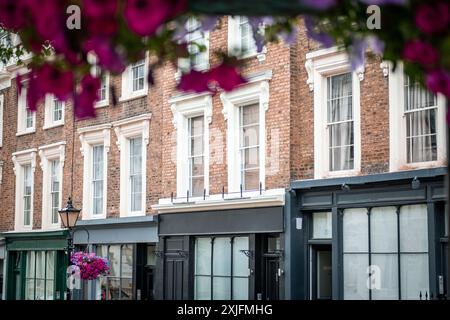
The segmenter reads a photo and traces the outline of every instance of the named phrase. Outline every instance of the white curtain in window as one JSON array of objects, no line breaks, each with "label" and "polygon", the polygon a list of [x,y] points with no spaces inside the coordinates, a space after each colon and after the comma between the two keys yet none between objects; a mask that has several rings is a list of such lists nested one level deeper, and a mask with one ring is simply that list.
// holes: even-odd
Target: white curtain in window
[{"label": "white curtain in window", "polygon": [[44,292],[45,284],[45,272],[46,266],[45,255],[45,251],[36,251],[36,283],[35,296],[35,300],[45,300],[45,290]]},{"label": "white curtain in window", "polygon": [[369,264],[368,254],[347,253],[347,254],[344,253],[343,261],[344,273],[344,300],[368,300],[369,298],[368,279],[367,268]]},{"label": "white curtain in window", "polygon": [[437,101],[437,97],[433,94],[421,87],[419,83],[411,81],[405,74],[405,105],[407,156],[407,162],[410,163],[418,162],[433,161],[437,159],[437,140],[436,123]]},{"label": "white curtain in window", "polygon": [[343,247],[344,289],[344,299],[349,300],[362,300],[369,299],[368,278],[367,269],[369,265],[368,252],[368,217],[366,208],[344,209],[343,222]]},{"label": "white curtain in window", "polygon": [[213,263],[213,300],[227,299],[231,299],[231,283],[230,279],[231,275],[231,265],[230,261],[231,253],[231,243],[230,238],[214,238]]},{"label": "white curtain in window", "polygon": [[327,78],[328,83],[327,104],[329,140],[329,171],[349,170],[354,168],[354,136],[353,113],[352,80],[352,73],[345,73],[347,74],[338,75]]},{"label": "white curtain in window", "polygon": [[196,300],[207,300],[211,299],[211,238],[196,238],[195,255],[195,287],[194,291]]},{"label": "white curtain in window", "polygon": [[47,251],[46,273],[46,300],[54,300],[54,295],[55,287],[54,289],[55,279],[55,251]]},{"label": "white curtain in window", "polygon": [[248,237],[237,237],[233,239],[233,300],[244,300],[248,299],[248,290],[249,282],[248,278],[249,272],[249,259],[244,253],[244,251],[249,249],[249,242]]},{"label": "white curtain in window", "polygon": [[429,285],[428,240],[427,206],[424,204],[418,205],[402,206],[400,212],[400,229],[401,279],[402,299],[419,299],[420,292],[424,298],[426,292],[430,296]]},{"label": "white curtain in window", "polygon": [[331,239],[332,237],[332,216],[331,212],[317,212],[312,214],[313,220],[313,238],[318,239]]},{"label": "white curtain in window", "polygon": [[35,284],[34,286],[35,278],[35,252],[33,251],[28,251],[26,254],[26,269],[25,290],[25,299],[28,300],[33,300],[34,298],[34,294]]}]

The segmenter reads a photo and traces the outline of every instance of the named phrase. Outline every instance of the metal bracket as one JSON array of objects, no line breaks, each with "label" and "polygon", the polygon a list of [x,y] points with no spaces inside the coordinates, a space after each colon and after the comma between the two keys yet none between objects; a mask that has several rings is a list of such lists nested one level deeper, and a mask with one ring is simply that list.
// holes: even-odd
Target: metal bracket
[{"label": "metal bracket", "polygon": [[248,258],[252,259],[253,257],[253,251],[251,250],[240,250],[240,252],[241,252],[247,256]]}]

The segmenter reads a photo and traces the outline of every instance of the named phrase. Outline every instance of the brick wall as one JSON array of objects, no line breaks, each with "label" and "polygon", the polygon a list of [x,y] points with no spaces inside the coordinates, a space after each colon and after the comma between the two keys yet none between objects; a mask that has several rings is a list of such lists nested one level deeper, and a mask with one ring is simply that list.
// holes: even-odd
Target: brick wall
[{"label": "brick wall", "polygon": [[[11,158],[13,152],[41,146],[60,141],[66,141],[66,157],[63,180],[63,206],[71,191],[71,179],[73,174],[73,196],[75,206],[82,207],[82,185],[83,159],[81,155],[77,128],[110,122],[145,113],[151,112],[150,129],[150,141],[147,147],[147,212],[152,215],[151,205],[157,203],[159,198],[170,197],[172,192],[176,195],[176,131],[172,123],[173,115],[168,101],[176,92],[175,67],[169,62],[155,69],[155,85],[149,89],[148,96],[97,109],[97,118],[77,121],[73,128],[71,103],[66,103],[65,126],[43,131],[44,107],[40,107],[37,112],[36,133],[17,137],[17,93],[14,78],[10,88],[0,91],[4,96],[4,132],[3,145],[0,149],[0,158],[3,162],[3,181],[0,187],[0,231],[12,230],[14,226],[15,177]],[[314,147],[313,94],[306,83],[307,75],[304,65],[306,53],[318,48],[317,44],[308,39],[300,22],[298,42],[290,47],[283,43],[269,44],[265,61],[261,62],[255,57],[246,59],[243,71],[245,76],[260,71],[271,71],[269,108],[266,114],[266,160],[266,188],[288,187],[291,180],[310,179],[314,177]],[[388,78],[383,76],[378,57],[369,57],[366,64],[364,79],[361,83],[361,174],[387,172],[389,168],[389,125]],[[210,163],[209,189],[211,194],[221,193],[223,187],[228,191],[227,178],[226,122],[222,113],[223,106],[218,95],[213,97],[212,121],[210,125],[210,159],[216,159]],[[117,137],[111,129],[111,146],[108,156],[108,176],[107,213],[110,217],[119,215],[119,201],[120,155],[116,143]],[[218,61],[214,51],[227,49],[227,21],[224,17],[219,29],[210,34],[210,63],[213,67]],[[37,165],[35,174],[34,215],[33,227],[37,229],[41,227],[42,187],[42,169]],[[118,97],[121,91],[121,76],[110,78]],[[223,154],[223,161],[218,160],[218,153]],[[75,129],[75,140],[71,138]],[[277,161],[277,165],[273,166],[273,161]]]}]

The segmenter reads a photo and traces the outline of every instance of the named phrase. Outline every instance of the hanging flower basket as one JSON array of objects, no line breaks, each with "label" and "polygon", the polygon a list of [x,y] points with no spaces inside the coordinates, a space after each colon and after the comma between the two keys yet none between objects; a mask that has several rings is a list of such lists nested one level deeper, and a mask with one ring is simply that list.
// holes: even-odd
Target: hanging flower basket
[{"label": "hanging flower basket", "polygon": [[93,253],[89,253],[80,251],[72,253],[71,258],[71,263],[76,266],[80,269],[80,275],[81,279],[86,280],[94,280],[103,275],[107,275],[109,271],[109,264],[107,259],[97,256]]}]

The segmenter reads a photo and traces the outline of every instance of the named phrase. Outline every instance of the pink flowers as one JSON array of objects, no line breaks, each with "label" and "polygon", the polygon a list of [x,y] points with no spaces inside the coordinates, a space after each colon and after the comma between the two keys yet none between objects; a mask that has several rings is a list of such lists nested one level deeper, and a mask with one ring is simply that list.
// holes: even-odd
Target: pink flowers
[{"label": "pink flowers", "polygon": [[421,64],[423,66],[431,66],[437,64],[439,61],[439,52],[427,42],[420,40],[414,40],[406,43],[403,52],[403,58],[408,61]]},{"label": "pink flowers", "polygon": [[240,74],[236,66],[231,64],[223,63],[220,65],[205,72],[200,72],[193,70],[189,73],[182,76],[177,89],[184,91],[193,91],[199,93],[209,91],[213,93],[217,92],[219,87],[226,91],[230,91],[238,86],[247,82]]},{"label": "pink flowers", "polygon": [[150,36],[154,34],[159,26],[169,19],[175,16],[186,9],[187,5],[187,0],[127,0],[126,2],[124,15],[130,29],[137,34],[141,36]]},{"label": "pink flowers", "polygon": [[450,26],[450,4],[445,2],[438,2],[436,3],[425,3],[419,6],[416,12],[415,18],[415,22],[418,28],[423,32],[429,34],[433,34],[437,33],[446,32]]},{"label": "pink flowers", "polygon": [[81,81],[81,91],[75,99],[75,115],[80,119],[87,118],[95,116],[95,109],[94,107],[95,101],[99,100],[100,79],[94,77],[89,74],[85,75]]},{"label": "pink flowers", "polygon": [[440,93],[445,95],[450,98],[450,73],[444,70],[433,70],[426,75],[426,79],[425,79],[427,87],[434,93]]},{"label": "pink flowers", "polygon": [[30,110],[35,110],[40,99],[44,98],[46,93],[54,94],[59,100],[64,101],[68,100],[72,96],[74,84],[74,79],[72,71],[62,71],[47,63],[40,67],[31,71],[29,75],[29,80],[27,94],[27,103]]},{"label": "pink flowers", "polygon": [[16,30],[23,27],[26,23],[25,16],[25,12],[26,8],[23,1],[13,0],[0,0],[0,22],[4,27],[9,29]]},{"label": "pink flowers", "polygon": [[81,252],[76,252],[71,255],[71,261],[73,265],[79,267],[81,279],[86,280],[93,280],[97,279],[100,275],[108,275],[109,267],[107,259],[97,256],[93,253],[87,253],[79,251]]}]

